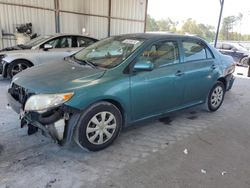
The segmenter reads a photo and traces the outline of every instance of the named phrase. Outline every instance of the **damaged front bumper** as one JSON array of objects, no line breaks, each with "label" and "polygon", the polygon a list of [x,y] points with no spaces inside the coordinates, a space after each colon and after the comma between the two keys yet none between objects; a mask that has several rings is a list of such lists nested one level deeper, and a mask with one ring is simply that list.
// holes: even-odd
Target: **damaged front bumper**
[{"label": "damaged front bumper", "polygon": [[[31,134],[35,132],[39,129],[42,131],[43,135],[52,139],[57,143],[61,145],[65,145],[71,142],[73,136],[74,130],[78,122],[80,115],[79,110],[63,105],[54,109],[50,109],[47,111],[42,113],[34,112],[26,112],[22,109],[24,109],[24,105],[17,100],[8,92],[7,97],[8,95],[8,104],[16,113],[20,114],[21,127],[28,126],[28,134]],[[29,131],[32,129],[34,131]]]},{"label": "damaged front bumper", "polygon": [[[33,127],[31,128],[35,127],[41,130],[43,134],[47,137],[49,137],[59,144],[63,141],[64,137],[64,133],[67,121],[68,120],[64,118],[62,114],[61,113],[59,118],[58,116],[59,112],[51,112],[51,115],[47,117],[43,117],[43,116],[44,115],[33,112],[27,112],[29,113],[24,112],[21,116],[20,114],[21,123],[21,127],[22,127],[26,125],[30,128]],[[51,120],[47,120],[44,121],[48,121],[46,124],[42,121],[45,119],[47,119],[47,118]]]}]

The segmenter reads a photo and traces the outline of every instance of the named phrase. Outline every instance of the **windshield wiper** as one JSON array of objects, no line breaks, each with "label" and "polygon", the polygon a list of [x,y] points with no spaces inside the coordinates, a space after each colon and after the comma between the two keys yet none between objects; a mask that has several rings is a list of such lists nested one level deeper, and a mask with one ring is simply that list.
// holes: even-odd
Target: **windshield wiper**
[{"label": "windshield wiper", "polygon": [[72,59],[76,61],[80,64],[83,65],[87,65],[95,69],[97,68],[95,64],[88,60],[81,60],[74,57],[76,56],[72,56]]}]

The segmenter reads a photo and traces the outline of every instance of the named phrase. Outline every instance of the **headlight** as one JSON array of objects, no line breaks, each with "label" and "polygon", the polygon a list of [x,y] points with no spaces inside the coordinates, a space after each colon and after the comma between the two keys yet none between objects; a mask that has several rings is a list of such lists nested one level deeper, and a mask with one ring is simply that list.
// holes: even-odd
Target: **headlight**
[{"label": "headlight", "polygon": [[70,99],[75,94],[73,93],[63,93],[61,94],[40,94],[31,96],[27,101],[25,105],[25,111],[33,111],[42,112],[50,108],[53,108],[58,106],[64,103]]}]

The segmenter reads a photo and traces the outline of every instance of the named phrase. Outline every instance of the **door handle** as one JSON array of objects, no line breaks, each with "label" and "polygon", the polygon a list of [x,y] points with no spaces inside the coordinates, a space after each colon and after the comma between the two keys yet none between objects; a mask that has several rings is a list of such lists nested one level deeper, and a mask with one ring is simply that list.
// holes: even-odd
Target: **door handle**
[{"label": "door handle", "polygon": [[180,76],[184,75],[184,72],[183,72],[179,70],[175,73],[176,76]]}]

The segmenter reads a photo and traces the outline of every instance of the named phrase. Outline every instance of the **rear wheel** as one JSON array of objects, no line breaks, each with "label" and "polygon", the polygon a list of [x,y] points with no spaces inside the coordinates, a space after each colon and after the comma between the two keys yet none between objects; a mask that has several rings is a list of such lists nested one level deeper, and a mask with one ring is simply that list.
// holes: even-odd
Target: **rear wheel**
[{"label": "rear wheel", "polygon": [[248,66],[248,64],[249,58],[247,57],[243,57],[240,61],[240,65],[244,66]]},{"label": "rear wheel", "polygon": [[27,62],[29,61],[22,60],[18,60],[16,61],[15,61],[9,65],[8,70],[8,75],[11,79],[13,77],[18,73],[32,66],[31,63]]},{"label": "rear wheel", "polygon": [[82,115],[80,119],[79,123],[76,128],[74,138],[77,144],[81,147],[86,148],[91,151],[96,151],[101,150],[107,147],[112,144],[112,143],[118,136],[122,126],[122,116],[118,108],[112,104],[107,102],[100,102],[93,105],[86,110]]},{"label": "rear wheel", "polygon": [[218,110],[219,108],[222,104],[224,99],[225,91],[225,87],[223,83],[219,81],[217,81],[217,82],[210,91],[207,99],[207,108],[208,110],[213,112],[214,111]]}]

